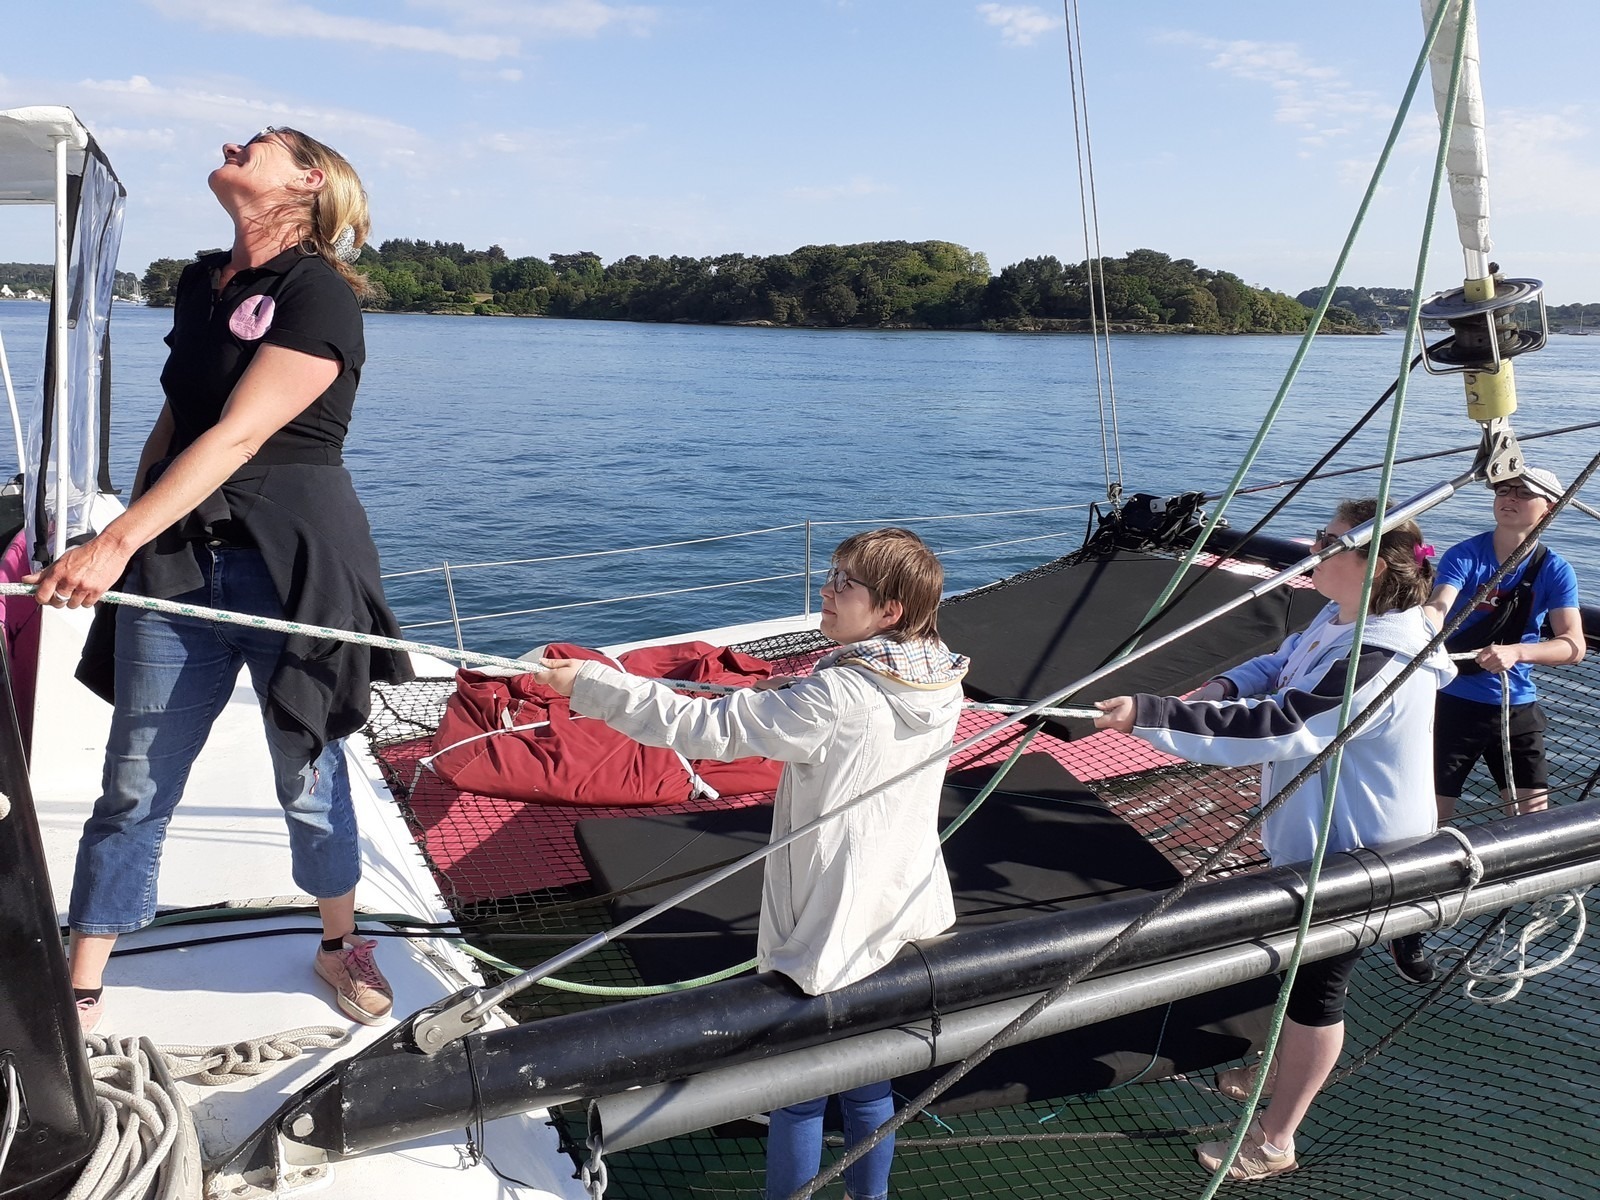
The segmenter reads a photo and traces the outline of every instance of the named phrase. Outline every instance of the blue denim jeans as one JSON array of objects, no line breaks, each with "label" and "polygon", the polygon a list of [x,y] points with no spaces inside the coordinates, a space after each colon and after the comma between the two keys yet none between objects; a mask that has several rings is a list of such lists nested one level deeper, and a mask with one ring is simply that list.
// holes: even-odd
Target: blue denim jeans
[{"label": "blue denim jeans", "polygon": [[[257,697],[264,697],[285,641],[284,635],[245,627],[174,617],[124,606],[117,610],[115,704],[103,775],[103,791],[81,836],[69,910],[71,928],[89,934],[125,934],[149,924],[156,912],[158,863],[167,826],[184,791],[190,769],[233,690],[241,665],[248,668]],[[359,850],[342,739],[328,744],[314,763],[289,758],[271,721],[265,724],[278,798],[287,819],[294,882],[315,898],[332,898],[351,892],[360,876]],[[204,587],[174,599],[254,615],[282,617],[281,603],[260,552],[253,549],[225,548],[198,552],[207,577]],[[218,875],[226,875],[226,846],[219,848]],[[210,800],[226,805],[232,798],[218,795]]]},{"label": "blue denim jeans", "polygon": [[[823,1140],[823,1120],[827,1097],[823,1097],[771,1112],[767,1145],[766,1200],[784,1200],[819,1172]],[[847,1149],[864,1140],[895,1114],[890,1082],[886,1081],[857,1088],[838,1094],[844,1122],[844,1142]],[[886,1200],[895,1138],[890,1135],[844,1172],[844,1182],[852,1200]]]}]

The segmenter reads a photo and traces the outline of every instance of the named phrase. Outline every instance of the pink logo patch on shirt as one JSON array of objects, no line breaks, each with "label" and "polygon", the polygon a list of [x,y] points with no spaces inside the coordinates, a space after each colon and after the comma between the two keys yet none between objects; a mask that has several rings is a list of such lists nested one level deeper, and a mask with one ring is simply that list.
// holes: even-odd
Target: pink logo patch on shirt
[{"label": "pink logo patch on shirt", "polygon": [[245,299],[232,314],[229,319],[229,329],[241,339],[251,341],[260,339],[270,328],[275,308],[275,302],[271,296],[257,296]]}]

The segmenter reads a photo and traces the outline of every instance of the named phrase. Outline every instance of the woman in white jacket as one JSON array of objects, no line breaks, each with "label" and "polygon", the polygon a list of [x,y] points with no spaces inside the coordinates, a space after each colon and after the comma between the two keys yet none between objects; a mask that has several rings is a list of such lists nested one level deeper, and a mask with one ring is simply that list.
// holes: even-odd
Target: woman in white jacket
[{"label": "woman in white jacket", "polygon": [[[1360,602],[1369,546],[1334,555],[1315,567],[1313,585],[1331,602],[1302,633],[1291,635],[1278,650],[1225,672],[1187,700],[1148,694],[1102,701],[1098,726],[1127,732],[1191,761],[1222,765],[1262,764],[1262,803],[1267,802],[1340,732],[1339,717],[1348,675],[1351,637]],[[1447,656],[1437,648],[1343,747],[1326,852],[1334,853],[1431,834],[1436,820],[1430,750],[1436,690],[1456,674]],[[1295,1169],[1294,1132],[1338,1059],[1344,1038],[1343,1012],[1348,982],[1359,950],[1335,958],[1303,964],[1297,974],[1271,1073],[1272,1102],[1253,1124],[1228,1177],[1256,1180]],[[1363,710],[1420,652],[1435,632],[1420,606],[1430,594],[1433,572],[1418,525],[1408,520],[1384,529],[1356,673],[1351,715]],[[1325,805],[1322,775],[1307,781],[1263,824],[1261,838],[1274,866],[1311,860]],[[1313,546],[1318,550],[1375,515],[1375,501],[1345,501]],[[1243,1098],[1254,1084],[1249,1067],[1221,1073],[1218,1087],[1233,1098]],[[1203,1143],[1196,1152],[1207,1171],[1219,1167],[1229,1142]]]},{"label": "woman in white jacket", "polygon": [[[729,760],[756,754],[786,763],[773,804],[773,838],[780,837],[920,763],[924,768],[767,858],[758,939],[759,969],[782,972],[808,994],[822,994],[866,977],[888,962],[907,942],[941,933],[955,921],[951,892],[938,841],[937,815],[947,755],[959,715],[966,661],[940,642],[935,621],[944,573],[932,551],[911,531],[891,528],[856,534],[839,545],[822,587],[821,633],[839,643],[808,677],[777,679],[713,701],[690,699],[597,662],[547,661],[546,683],[571,697],[573,712],[599,718],[642,743],[672,748],[687,757]],[[773,1112],[768,1139],[767,1197],[787,1197],[815,1174],[820,1165],[824,1097]],[[894,1113],[890,1085],[885,1081],[840,1094],[847,1146],[865,1138]],[[887,1195],[894,1140],[887,1138],[844,1173],[852,1200],[879,1200]]]}]

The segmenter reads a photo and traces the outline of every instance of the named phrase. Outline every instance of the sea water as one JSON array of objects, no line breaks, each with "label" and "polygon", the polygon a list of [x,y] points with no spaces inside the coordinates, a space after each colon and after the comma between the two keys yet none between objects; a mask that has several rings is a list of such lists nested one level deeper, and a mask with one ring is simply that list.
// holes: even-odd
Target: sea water
[{"label": "sea water", "polygon": [[[1055,507],[1057,511],[915,524],[945,558],[951,589],[973,587],[1077,548],[1110,476],[1130,492],[1221,491],[1242,461],[1300,343],[1290,336],[1119,336],[1098,369],[1089,336],[770,329],[371,313],[366,320],[368,354],[346,456],[388,572],[435,571],[392,578],[386,586],[403,623],[417,624],[450,616],[441,563],[450,562],[457,609],[464,617],[542,609],[463,625],[467,647],[510,654],[553,639],[597,644],[801,612],[808,520],[814,571],[841,537],[868,524],[944,515]],[[1400,335],[1317,338],[1246,481],[1248,485],[1301,474],[1391,384],[1401,364]],[[158,406],[170,311],[117,304],[113,316],[112,479],[126,489]],[[1546,350],[1519,360],[1520,433],[1600,420],[1600,340],[1555,336]],[[1409,383],[1399,443],[1402,457],[1476,443],[1459,379],[1415,372]],[[37,394],[47,305],[0,301],[0,322],[22,403]],[[1308,537],[1342,497],[1374,494],[1377,471],[1313,484],[1273,523],[1272,533]],[[1600,599],[1600,522],[1570,511],[1548,540],[1577,564],[1586,600]],[[1422,520],[1429,539],[1443,547],[1492,523],[1488,493],[1475,487]],[[1600,443],[1593,431],[1528,443],[1529,459],[1569,480]],[[470,564],[568,555],[773,528],[779,531],[640,554],[485,568]],[[1466,469],[1468,454],[1399,467],[1392,492],[1401,497]],[[1385,409],[1333,464],[1334,468],[1380,462],[1389,432]],[[1237,500],[1234,523],[1253,521],[1279,492]],[[414,632],[415,637],[454,643],[448,626]],[[587,602],[662,591],[672,594],[610,605]],[[753,578],[764,583],[688,591]]]}]

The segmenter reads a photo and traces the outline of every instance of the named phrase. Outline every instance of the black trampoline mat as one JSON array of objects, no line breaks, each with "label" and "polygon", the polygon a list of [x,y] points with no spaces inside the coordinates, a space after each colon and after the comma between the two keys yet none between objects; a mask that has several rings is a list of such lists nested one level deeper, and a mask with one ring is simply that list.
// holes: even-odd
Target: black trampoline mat
[{"label": "black trampoline mat", "polygon": [[[1120,550],[1109,558],[1083,563],[943,605],[938,616],[945,643],[973,660],[964,684],[967,695],[980,700],[1035,700],[1098,669],[1136,628],[1174,573],[1174,560]],[[1328,601],[1312,590],[1285,587],[1249,600],[1225,617],[1118,671],[1079,693],[1075,700],[1085,702],[1138,692],[1178,694],[1196,687],[1224,669],[1276,648],[1289,633],[1305,626]],[[1245,593],[1257,580],[1221,569],[1209,575],[1140,639],[1145,644]],[[1060,722],[1060,731],[1070,737],[1089,733],[1087,722]],[[1200,574],[1198,567],[1185,576],[1185,587]]]},{"label": "black trampoline mat", "polygon": [[[1048,754],[1029,754],[1020,759],[998,788],[944,847],[961,929],[1163,891],[1179,881],[1177,870]],[[1264,980],[1133,1015],[1000,1052],[945,1097],[935,1111],[948,1113],[1105,1088],[1138,1076],[1157,1078],[1236,1059],[1260,1038],[1277,986]],[[718,864],[766,844],[772,810],[765,805],[743,809],[586,820],[576,825],[577,842],[597,886],[606,892]],[[650,922],[648,936],[628,938],[625,944],[643,982],[655,985],[720,971],[754,956],[761,887],[759,867],[751,867]],[[961,812],[996,768],[985,766],[952,775],[941,799],[941,826]],[[610,903],[615,921],[624,921],[682,889],[681,880],[635,891]]]}]

